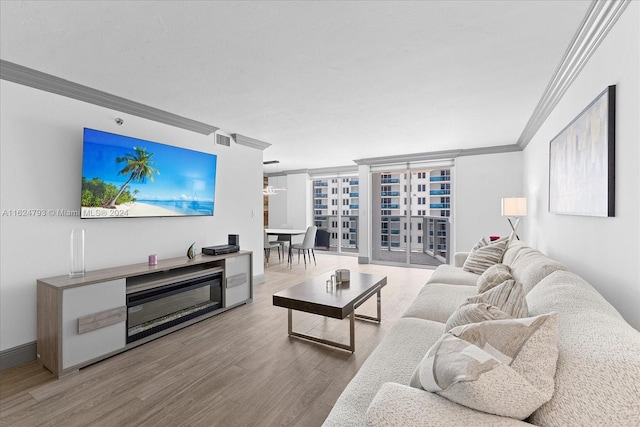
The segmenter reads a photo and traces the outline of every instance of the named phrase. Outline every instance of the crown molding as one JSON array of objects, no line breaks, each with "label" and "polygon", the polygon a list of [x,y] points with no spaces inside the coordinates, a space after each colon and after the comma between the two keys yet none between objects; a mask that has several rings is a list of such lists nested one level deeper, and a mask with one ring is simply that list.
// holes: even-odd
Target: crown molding
[{"label": "crown molding", "polygon": [[0,79],[12,82],[100,106],[121,112],[206,135],[213,133],[219,128],[155,108],[82,85],[48,74],[0,59]]},{"label": "crown molding", "polygon": [[357,165],[350,165],[346,166],[339,166],[333,167],[319,168],[309,169],[308,172],[311,176],[330,175],[356,174],[358,173],[358,169]]},{"label": "crown molding", "polygon": [[465,149],[448,150],[440,151],[397,155],[353,160],[358,165],[383,165],[404,163],[411,162],[416,162],[433,161],[447,159],[451,159],[464,156],[491,154],[511,152],[522,151],[522,148],[515,144],[505,145]]},{"label": "crown molding", "polygon": [[571,84],[575,79],[589,59],[629,4],[631,0],[593,0],[588,12],[565,53],[558,67],[518,140],[517,145],[524,149],[551,113]]},{"label": "crown molding", "polygon": [[378,165],[402,163],[420,161],[437,160],[457,157],[462,150],[447,150],[443,151],[406,154],[387,156],[368,158],[358,159],[352,160],[358,165]]},{"label": "crown molding", "polygon": [[305,169],[300,169],[283,171],[282,173],[285,175],[307,174],[309,173],[309,169],[303,168]]},{"label": "crown molding", "polygon": [[487,147],[483,147],[468,149],[462,149],[458,155],[458,157],[466,156],[492,154],[513,152],[522,151],[522,148],[516,144],[508,144],[510,145],[491,146]]},{"label": "crown molding", "polygon": [[309,169],[300,169],[296,170],[289,170],[281,171],[277,172],[263,173],[264,176],[271,177],[276,177],[292,175],[301,174],[309,174]]},{"label": "crown molding", "polygon": [[246,146],[257,149],[263,150],[267,148],[272,144],[265,142],[252,138],[244,136],[240,134],[235,133],[230,135],[235,141],[238,144]]}]

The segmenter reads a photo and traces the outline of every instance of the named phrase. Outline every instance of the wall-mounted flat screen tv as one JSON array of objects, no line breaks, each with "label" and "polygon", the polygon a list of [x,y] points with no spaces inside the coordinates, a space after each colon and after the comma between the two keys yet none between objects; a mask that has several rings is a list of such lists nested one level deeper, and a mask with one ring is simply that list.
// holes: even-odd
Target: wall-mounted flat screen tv
[{"label": "wall-mounted flat screen tv", "polygon": [[192,216],[213,216],[214,210],[217,159],[216,155],[105,132],[92,129],[84,128],[81,203],[81,218],[147,217]]}]

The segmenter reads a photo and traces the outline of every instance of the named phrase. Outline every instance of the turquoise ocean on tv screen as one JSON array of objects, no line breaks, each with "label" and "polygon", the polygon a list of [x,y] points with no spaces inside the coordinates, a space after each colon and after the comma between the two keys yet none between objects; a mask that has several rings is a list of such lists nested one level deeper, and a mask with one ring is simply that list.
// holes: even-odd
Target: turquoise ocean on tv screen
[{"label": "turquoise ocean on tv screen", "polygon": [[214,208],[214,202],[210,201],[200,201],[178,200],[139,200],[139,202],[154,206],[171,210],[182,215],[212,215]]}]

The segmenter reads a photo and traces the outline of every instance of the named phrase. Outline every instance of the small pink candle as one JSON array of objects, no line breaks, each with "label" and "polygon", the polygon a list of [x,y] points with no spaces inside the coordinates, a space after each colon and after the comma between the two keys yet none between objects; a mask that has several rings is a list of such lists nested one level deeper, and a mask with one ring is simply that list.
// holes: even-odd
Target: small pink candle
[{"label": "small pink candle", "polygon": [[158,261],[157,254],[151,254],[150,256],[149,254],[148,261],[149,265],[157,265]]}]

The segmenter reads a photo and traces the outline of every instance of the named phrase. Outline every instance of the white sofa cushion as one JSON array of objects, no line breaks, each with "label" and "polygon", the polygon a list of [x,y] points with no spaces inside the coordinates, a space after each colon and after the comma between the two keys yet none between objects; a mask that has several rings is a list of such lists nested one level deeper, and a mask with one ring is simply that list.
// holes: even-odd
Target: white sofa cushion
[{"label": "white sofa cushion", "polygon": [[399,382],[408,384],[415,368],[431,346],[443,333],[444,324],[427,320],[412,318],[400,318],[378,346],[370,355],[344,390],[334,405],[323,426],[362,426],[365,422],[365,416],[367,409],[380,387],[386,382]]},{"label": "white sofa cushion", "polygon": [[403,314],[403,317],[413,317],[445,323],[453,312],[470,297],[476,294],[476,290],[475,286],[453,286],[445,284],[431,283],[424,286],[417,296],[414,301]]},{"label": "white sofa cushion", "polygon": [[454,328],[439,339],[424,357],[414,372],[410,385],[437,393],[459,404],[488,413],[520,419],[524,419],[552,397],[554,389],[554,378],[557,355],[558,322],[556,313],[552,313],[528,318],[487,321]]},{"label": "white sofa cushion", "polygon": [[396,427],[400,426],[423,427],[449,427],[472,426],[517,427],[531,427],[531,425],[522,421],[477,411],[458,404],[436,394],[428,392],[397,383],[385,383],[379,390],[368,409],[366,415],[366,425],[372,427]]},{"label": "white sofa cushion", "polygon": [[[617,311],[587,282],[575,274],[565,271],[556,271],[537,284],[526,297],[531,315],[553,311],[558,312],[559,322],[558,360],[555,381],[555,392],[552,399],[535,412],[529,419],[533,424],[551,426],[640,426],[640,333],[627,324]],[[614,282],[606,285],[615,286]]]},{"label": "white sofa cushion", "polygon": [[455,285],[476,286],[479,274],[466,271],[461,268],[446,264],[444,264],[437,267],[433,272],[427,282],[427,284],[432,283],[445,283],[449,285]]},{"label": "white sofa cushion", "polygon": [[521,241],[516,239],[509,240],[509,242],[503,256],[502,263],[509,265],[513,265],[512,264],[515,258],[522,249],[529,249],[531,248]]},{"label": "white sofa cushion", "polygon": [[548,257],[535,249],[529,248],[523,248],[517,254],[511,266],[511,273],[514,279],[522,283],[525,294],[526,294],[543,279],[555,271],[560,270],[568,270],[563,264]]}]

